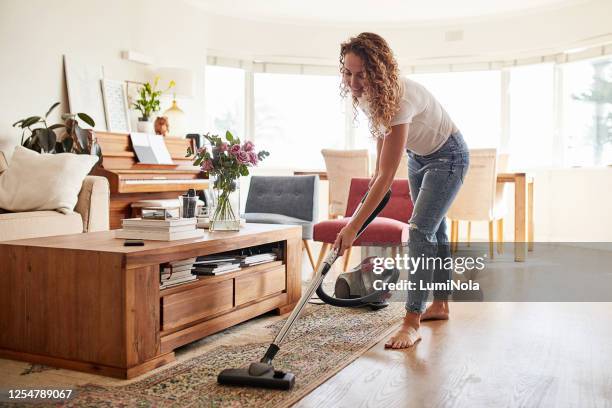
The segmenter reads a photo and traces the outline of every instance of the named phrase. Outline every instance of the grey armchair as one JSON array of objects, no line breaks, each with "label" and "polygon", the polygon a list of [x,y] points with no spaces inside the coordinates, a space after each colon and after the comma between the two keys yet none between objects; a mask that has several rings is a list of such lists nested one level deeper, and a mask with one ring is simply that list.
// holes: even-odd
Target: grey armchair
[{"label": "grey armchair", "polygon": [[315,265],[314,259],[308,241],[312,239],[313,227],[318,218],[318,176],[252,176],[245,210],[245,218],[247,222],[255,223],[285,224],[302,226],[302,238],[303,246],[306,251],[313,269]]}]

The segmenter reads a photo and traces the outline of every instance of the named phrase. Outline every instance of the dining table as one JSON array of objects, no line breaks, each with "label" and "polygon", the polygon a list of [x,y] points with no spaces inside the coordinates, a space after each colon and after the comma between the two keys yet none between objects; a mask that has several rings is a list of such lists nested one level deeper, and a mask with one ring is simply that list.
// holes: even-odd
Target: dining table
[{"label": "dining table", "polygon": [[[534,187],[534,178],[525,172],[505,172],[497,174],[497,184],[509,183],[514,184],[514,259],[517,263],[526,261],[528,251],[533,251],[534,229],[533,199]],[[292,173],[295,175],[318,175],[320,180],[328,180],[326,170],[314,170],[297,170]]]}]

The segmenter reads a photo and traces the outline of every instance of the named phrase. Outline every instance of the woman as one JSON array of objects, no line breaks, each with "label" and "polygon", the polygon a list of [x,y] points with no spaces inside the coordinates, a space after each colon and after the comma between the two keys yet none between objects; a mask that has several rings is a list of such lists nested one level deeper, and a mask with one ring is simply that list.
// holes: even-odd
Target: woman
[{"label": "woman", "polygon": [[[408,168],[410,189],[414,208],[409,225],[409,256],[414,257],[451,257],[445,215],[461,185],[469,164],[469,152],[461,134],[441,105],[423,86],[401,76],[393,53],[384,39],[374,33],[362,33],[341,44],[340,58],[341,86],[343,96],[351,92],[354,108],[361,108],[368,118],[370,132],[376,137],[377,149],[376,169],[371,182],[368,196],[361,208],[338,235],[333,247],[341,254],[353,244],[359,228],[376,207],[390,187],[403,153],[407,150],[409,158]],[[429,319],[448,319],[449,309],[447,300],[449,293],[435,291],[433,303],[426,309],[428,290],[410,290],[406,304],[406,314],[402,326],[384,345],[390,348],[405,348],[414,345],[420,338],[420,322]],[[451,278],[451,270],[419,268],[410,276],[419,289],[421,280],[425,286],[433,280],[444,283]]]}]

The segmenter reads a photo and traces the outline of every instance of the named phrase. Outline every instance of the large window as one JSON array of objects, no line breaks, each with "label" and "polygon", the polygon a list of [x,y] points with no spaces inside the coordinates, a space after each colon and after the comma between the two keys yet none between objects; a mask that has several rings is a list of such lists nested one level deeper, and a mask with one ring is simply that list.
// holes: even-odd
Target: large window
[{"label": "large window", "polygon": [[[500,136],[500,73],[496,71],[432,74],[421,74],[408,76],[413,80],[425,86],[441,104],[461,131],[465,138],[470,148],[487,147],[498,147]],[[367,117],[358,108],[358,114],[353,126],[354,147],[361,149],[365,148],[370,150],[372,157],[375,158],[376,148],[376,142],[369,133]]]},{"label": "large window", "polygon": [[215,66],[207,66],[205,76],[205,84],[207,131],[213,134],[225,135],[226,130],[230,130],[233,134],[242,140],[246,140],[245,129],[245,71],[241,69]]},{"label": "large window", "polygon": [[[551,63],[515,67],[508,70],[508,95],[502,95],[502,70],[416,74],[408,76],[425,86],[444,107],[463,134],[470,148],[494,147],[510,154],[510,167],[517,170],[558,165],[573,166],[612,165],[612,57],[556,65]],[[269,73],[248,73],[241,69],[208,65],[206,69],[206,105],[207,131],[222,134],[228,129],[242,139],[255,139],[258,148],[270,151],[271,155],[261,166],[276,168],[304,169],[325,168],[320,152],[322,148],[343,149],[369,149],[374,159],[376,144],[368,129],[368,120],[359,109],[355,120],[350,102],[339,97],[339,75],[308,75]],[[248,102],[255,116],[245,124],[245,106]],[[506,127],[503,132],[507,139],[502,140],[502,123]],[[252,93],[246,87],[252,83]]]},{"label": "large window", "polygon": [[510,84],[509,88],[510,104],[509,155],[510,167],[517,169],[551,166],[553,162],[553,131],[554,119],[553,115],[554,105],[553,93],[554,87],[554,68],[552,64],[542,64],[513,68],[510,72]]},{"label": "large window", "polygon": [[256,148],[268,150],[271,154],[262,165],[266,167],[281,167],[297,169],[313,169],[324,168],[324,162],[320,152],[322,148],[340,149],[345,147],[345,111],[343,102],[339,95],[339,77],[332,76],[297,75],[261,73],[254,76],[255,138]]},{"label": "large window", "polygon": [[563,102],[562,131],[565,142],[564,147],[565,164],[575,166],[612,164],[612,58],[582,61],[564,65],[562,69],[563,81]]},{"label": "large window", "polygon": [[353,140],[353,145],[355,149],[368,149],[373,160],[372,167],[375,165],[376,149],[376,138],[370,133],[368,119],[361,109],[357,108],[357,113],[356,117],[352,107],[351,106],[351,121]]},{"label": "large window", "polygon": [[501,129],[500,120],[500,71],[475,71],[469,72],[424,74],[409,75],[410,78],[426,87],[442,105],[449,114],[463,135],[470,148],[495,147],[499,145]]}]

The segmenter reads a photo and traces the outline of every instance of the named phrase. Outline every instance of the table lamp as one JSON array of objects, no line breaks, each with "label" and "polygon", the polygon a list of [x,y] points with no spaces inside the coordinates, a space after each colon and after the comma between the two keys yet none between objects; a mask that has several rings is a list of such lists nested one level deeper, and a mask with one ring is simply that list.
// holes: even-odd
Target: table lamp
[{"label": "table lamp", "polygon": [[168,137],[184,138],[187,132],[185,123],[186,119],[185,113],[179,106],[176,100],[178,98],[193,98],[193,73],[190,69],[164,67],[156,70],[156,75],[165,80],[171,80],[175,81],[175,86],[168,91],[173,93],[173,99],[171,107],[165,111],[162,115],[168,118],[169,132]]}]

